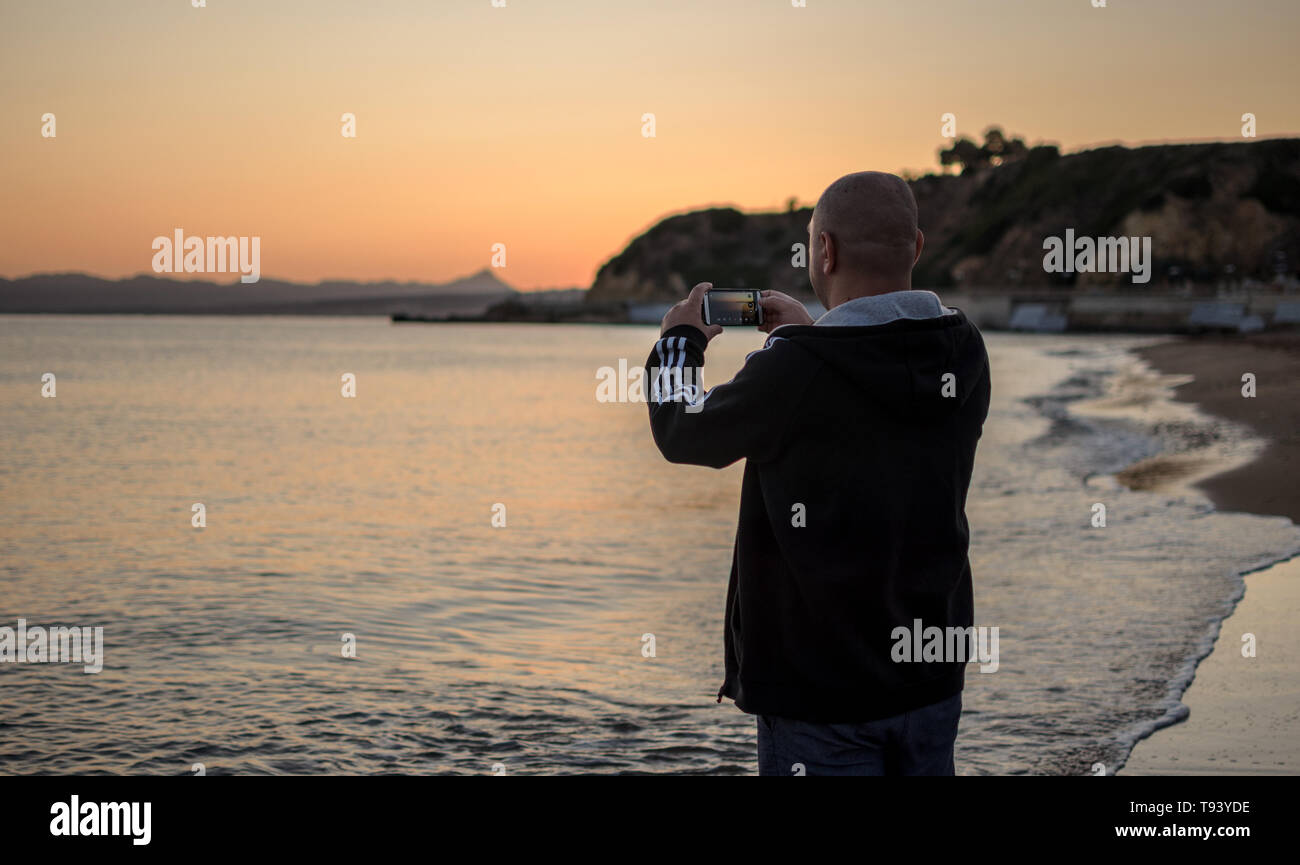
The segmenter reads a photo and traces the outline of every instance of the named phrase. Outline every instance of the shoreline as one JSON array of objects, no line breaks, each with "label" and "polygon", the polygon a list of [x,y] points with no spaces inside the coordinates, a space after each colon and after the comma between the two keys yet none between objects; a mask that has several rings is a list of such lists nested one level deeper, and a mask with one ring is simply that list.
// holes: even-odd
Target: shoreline
[{"label": "shoreline", "polygon": [[[1135,348],[1132,353],[1167,379],[1172,401],[1220,421],[1225,437],[1190,443],[1186,452],[1164,453],[1124,469],[1116,478],[1135,489],[1194,488],[1210,499],[1216,510],[1286,518],[1300,524],[1300,485],[1296,481],[1300,457],[1300,334],[1292,332],[1238,337],[1208,337],[1164,341]],[[1243,586],[1227,616],[1220,622],[1209,652],[1196,663],[1192,679],[1178,700],[1187,710],[1183,719],[1154,731],[1135,745],[1119,772],[1127,775],[1300,774],[1300,636],[1294,625],[1300,615],[1300,555],[1242,572]],[[1254,373],[1258,393],[1253,399],[1242,396],[1242,374]],[[1248,430],[1254,442],[1234,441],[1233,429]],[[1244,656],[1247,634],[1254,640],[1255,657]],[[1225,453],[1235,451],[1237,459],[1224,459]]]},{"label": "shoreline", "polygon": [[[1184,719],[1159,729],[1137,743],[1117,774],[1136,776],[1196,775],[1300,774],[1300,668],[1300,636],[1292,625],[1300,614],[1300,555],[1242,574],[1245,585],[1230,614],[1220,624],[1211,651],[1197,663],[1193,679],[1179,700],[1188,710]],[[1244,637],[1254,636],[1256,657],[1243,657]]]}]

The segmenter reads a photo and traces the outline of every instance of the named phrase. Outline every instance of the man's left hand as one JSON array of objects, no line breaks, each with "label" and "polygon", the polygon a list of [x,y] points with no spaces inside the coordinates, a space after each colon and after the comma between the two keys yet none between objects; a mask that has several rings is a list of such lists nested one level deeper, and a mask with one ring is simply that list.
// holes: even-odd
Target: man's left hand
[{"label": "man's left hand", "polygon": [[703,297],[706,291],[712,288],[712,283],[705,282],[695,285],[687,297],[670,308],[662,321],[661,335],[677,325],[690,325],[701,331],[708,340],[721,333],[723,328],[719,325],[705,325],[702,314]]}]

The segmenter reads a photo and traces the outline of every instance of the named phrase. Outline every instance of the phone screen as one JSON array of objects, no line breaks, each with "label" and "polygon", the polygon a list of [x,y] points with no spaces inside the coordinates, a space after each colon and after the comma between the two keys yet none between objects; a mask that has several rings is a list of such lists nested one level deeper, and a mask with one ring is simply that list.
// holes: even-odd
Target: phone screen
[{"label": "phone screen", "polygon": [[728,326],[742,325],[755,326],[762,323],[762,311],[759,299],[761,293],[757,290],[729,289],[711,289],[706,292],[704,304],[704,320],[706,324]]}]

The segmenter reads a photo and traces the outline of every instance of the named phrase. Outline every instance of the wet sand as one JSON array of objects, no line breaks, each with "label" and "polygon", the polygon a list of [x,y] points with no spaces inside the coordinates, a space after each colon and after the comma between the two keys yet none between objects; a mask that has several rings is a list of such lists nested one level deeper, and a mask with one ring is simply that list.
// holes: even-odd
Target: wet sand
[{"label": "wet sand", "polygon": [[[1176,400],[1197,404],[1204,412],[1246,425],[1270,442],[1258,458],[1245,465],[1196,483],[1221,510],[1285,516],[1300,524],[1300,330],[1246,337],[1210,337],[1170,341],[1138,349],[1137,354],[1162,373],[1191,376],[1193,380],[1174,389]],[[1242,397],[1243,373],[1255,374],[1257,397]]]},{"label": "wet sand", "polygon": [[[1139,742],[1120,774],[1138,775],[1199,774],[1300,774],[1300,630],[1300,557],[1245,576],[1245,596],[1223,624],[1211,655],[1201,662],[1182,702],[1191,710],[1187,720]],[[1244,425],[1268,442],[1257,457],[1222,472],[1197,454],[1175,454],[1146,461],[1119,473],[1120,480],[1139,489],[1186,481],[1204,492],[1220,510],[1284,516],[1300,524],[1300,332],[1238,337],[1212,337],[1171,341],[1136,349],[1136,353],[1159,372],[1191,379],[1174,387],[1175,400],[1196,404],[1204,412]],[[1255,374],[1257,394],[1253,399],[1242,396],[1243,373]],[[1244,636],[1253,635],[1256,656],[1243,657]]]}]

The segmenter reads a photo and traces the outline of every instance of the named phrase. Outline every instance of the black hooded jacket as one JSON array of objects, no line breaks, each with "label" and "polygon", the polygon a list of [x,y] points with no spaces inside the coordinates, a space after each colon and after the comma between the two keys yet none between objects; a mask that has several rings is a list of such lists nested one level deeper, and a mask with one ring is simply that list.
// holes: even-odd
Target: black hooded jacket
[{"label": "black hooded jacket", "polygon": [[745,712],[827,723],[875,720],[938,702],[962,690],[965,664],[959,661],[894,661],[897,627],[970,627],[974,620],[965,505],[976,448],[991,400],[988,358],[980,333],[961,311],[934,318],[902,319],[870,326],[782,326],[752,355],[733,379],[701,394],[699,372],[708,340],[692,325],[674,326],[657,341],[647,363],[650,421],[655,442],[668,461],[722,468],[744,457],[746,461],[726,609],[724,695]]}]

